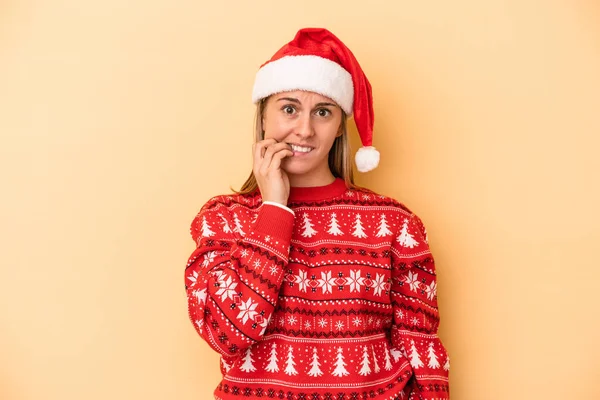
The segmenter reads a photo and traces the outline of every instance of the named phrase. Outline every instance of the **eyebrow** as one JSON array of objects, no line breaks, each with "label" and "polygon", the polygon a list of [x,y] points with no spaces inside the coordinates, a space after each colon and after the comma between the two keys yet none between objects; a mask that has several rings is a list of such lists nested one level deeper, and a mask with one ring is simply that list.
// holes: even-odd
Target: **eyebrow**
[{"label": "eyebrow", "polygon": [[[289,97],[282,97],[277,100],[277,102],[282,101],[289,101],[294,103],[301,104],[301,103],[298,99]],[[333,103],[324,102],[320,102],[315,105],[315,107],[330,106],[336,107],[337,105]]]}]

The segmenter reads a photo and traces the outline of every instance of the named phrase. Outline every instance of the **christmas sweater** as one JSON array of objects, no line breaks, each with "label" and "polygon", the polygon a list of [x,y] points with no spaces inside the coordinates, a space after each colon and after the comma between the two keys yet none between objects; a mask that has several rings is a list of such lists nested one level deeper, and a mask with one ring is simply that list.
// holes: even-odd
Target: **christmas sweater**
[{"label": "christmas sweater", "polygon": [[449,360],[447,352],[437,334],[439,319],[435,268],[423,222],[404,205],[393,199],[364,189],[347,189],[343,180],[338,178],[332,184],[318,187],[291,188],[288,207],[262,201],[259,190],[247,195],[223,195],[209,199],[193,220],[190,233],[196,244],[185,269],[185,281],[190,319],[200,336],[221,356],[220,369],[223,376],[214,393],[215,399],[226,400],[265,398],[298,400],[411,399],[432,400],[449,398]]}]

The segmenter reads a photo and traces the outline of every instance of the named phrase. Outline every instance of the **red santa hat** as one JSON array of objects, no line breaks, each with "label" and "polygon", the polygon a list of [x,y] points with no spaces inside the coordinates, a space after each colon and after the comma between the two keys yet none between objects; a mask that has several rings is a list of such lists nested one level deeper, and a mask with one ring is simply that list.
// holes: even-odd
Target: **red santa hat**
[{"label": "red santa hat", "polygon": [[294,39],[285,45],[268,61],[262,65],[256,75],[251,99],[256,103],[270,95],[286,91],[301,90],[315,92],[332,99],[349,115],[353,115],[363,147],[359,149],[355,157],[357,168],[360,172],[367,172],[377,167],[381,155],[372,145],[374,119],[371,86],[353,53],[334,35],[326,29],[318,28],[306,28],[298,31]]}]

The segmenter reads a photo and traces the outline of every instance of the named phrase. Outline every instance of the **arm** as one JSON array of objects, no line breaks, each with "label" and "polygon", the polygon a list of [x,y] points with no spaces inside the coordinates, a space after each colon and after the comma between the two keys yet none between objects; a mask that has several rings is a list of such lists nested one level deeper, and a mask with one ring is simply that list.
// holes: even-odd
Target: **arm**
[{"label": "arm", "polygon": [[409,360],[413,370],[412,390],[424,400],[449,399],[449,360],[447,352],[437,334],[440,321],[437,302],[437,286],[434,260],[428,245],[425,228],[421,220],[414,213],[411,217],[401,218],[400,229],[392,245],[393,276],[392,285],[392,302],[394,310],[394,318],[391,335],[392,345],[397,349]]},{"label": "arm", "polygon": [[197,245],[186,264],[185,277],[189,316],[197,331],[214,350],[227,357],[235,356],[260,339],[266,328],[277,301],[279,291],[283,278],[283,269],[287,265],[294,218],[291,210],[270,204],[261,204],[255,224],[243,223],[234,208],[230,209],[216,200],[210,200],[192,221],[191,234]]}]

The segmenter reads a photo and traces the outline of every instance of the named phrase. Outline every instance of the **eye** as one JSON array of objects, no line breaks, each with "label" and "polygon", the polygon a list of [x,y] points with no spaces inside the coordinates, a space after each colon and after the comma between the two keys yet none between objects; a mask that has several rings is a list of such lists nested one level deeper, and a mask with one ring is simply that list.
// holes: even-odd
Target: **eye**
[{"label": "eye", "polygon": [[294,114],[296,110],[295,107],[294,107],[290,105],[286,105],[282,107],[282,110],[285,114],[292,115]]},{"label": "eye", "polygon": [[317,115],[321,117],[326,117],[332,114],[330,110],[325,108],[321,108],[316,111]]}]

